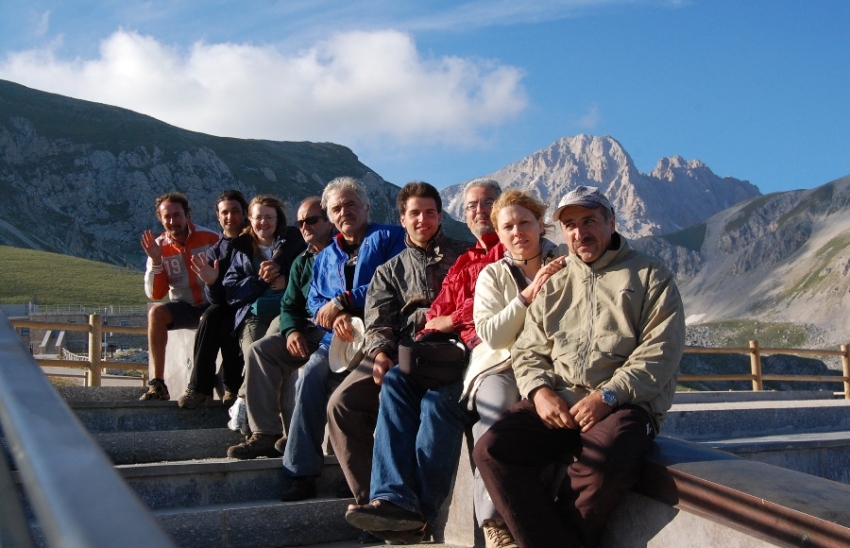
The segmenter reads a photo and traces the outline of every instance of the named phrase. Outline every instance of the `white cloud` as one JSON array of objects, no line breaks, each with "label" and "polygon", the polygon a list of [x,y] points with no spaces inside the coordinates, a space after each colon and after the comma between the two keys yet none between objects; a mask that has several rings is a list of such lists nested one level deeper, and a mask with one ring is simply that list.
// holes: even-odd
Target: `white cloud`
[{"label": "white cloud", "polygon": [[38,37],[42,37],[46,36],[49,30],[50,26],[50,17],[51,13],[49,10],[42,13],[39,17],[34,30],[34,34]]},{"label": "white cloud", "polygon": [[332,141],[350,145],[368,143],[469,145],[480,141],[486,129],[509,121],[524,110],[527,103],[520,69],[499,63],[455,57],[429,58],[421,56],[411,36],[395,30],[340,33],[290,56],[274,48],[247,44],[195,42],[187,51],[164,44],[151,37],[119,29],[101,43],[98,59],[62,61],[51,48],[10,53],[0,63],[0,77],[35,88],[79,98],[125,107],[157,118],[180,127],[217,135],[280,140]]}]

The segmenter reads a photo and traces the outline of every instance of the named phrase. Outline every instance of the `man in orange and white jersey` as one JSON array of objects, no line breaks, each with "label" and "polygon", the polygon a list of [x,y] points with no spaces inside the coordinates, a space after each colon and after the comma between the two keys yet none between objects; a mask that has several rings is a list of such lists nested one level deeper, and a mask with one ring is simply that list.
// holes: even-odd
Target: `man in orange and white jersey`
[{"label": "man in orange and white jersey", "polygon": [[143,233],[141,245],[148,256],[144,278],[145,291],[148,299],[161,300],[168,296],[168,302],[153,304],[148,313],[149,363],[153,373],[148,390],[141,396],[140,400],[167,400],[171,398],[164,382],[165,352],[169,329],[196,328],[202,313],[208,305],[204,300],[203,281],[191,270],[191,259],[193,255],[204,251],[219,241],[218,233],[193,224],[190,219],[190,209],[187,197],[180,192],[171,192],[156,198],[156,215],[166,232],[157,237],[150,230]]}]

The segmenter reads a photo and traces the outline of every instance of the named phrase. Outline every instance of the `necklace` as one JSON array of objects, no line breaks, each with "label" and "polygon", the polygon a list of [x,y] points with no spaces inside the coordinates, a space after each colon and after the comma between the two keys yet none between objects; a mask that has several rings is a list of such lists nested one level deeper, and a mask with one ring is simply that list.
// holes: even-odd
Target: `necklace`
[{"label": "necklace", "polygon": [[529,261],[533,260],[542,255],[542,249],[538,254],[530,258],[526,259],[513,259],[516,263],[522,262],[524,266],[525,265],[527,266],[529,262]]}]

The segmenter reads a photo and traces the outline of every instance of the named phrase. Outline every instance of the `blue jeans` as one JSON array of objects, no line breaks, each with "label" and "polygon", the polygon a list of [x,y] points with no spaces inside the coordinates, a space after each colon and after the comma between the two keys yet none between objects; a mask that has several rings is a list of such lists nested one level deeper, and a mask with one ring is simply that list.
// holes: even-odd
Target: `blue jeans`
[{"label": "blue jeans", "polygon": [[324,460],[322,446],[327,418],[326,409],[330,393],[339,385],[345,374],[331,374],[328,362],[328,347],[323,343],[303,367],[295,386],[294,409],[287,437],[287,441],[283,459],[283,467],[284,475],[289,477],[304,476],[316,476],[321,474]]},{"label": "blue jeans", "polygon": [[427,522],[433,523],[442,503],[449,493],[459,458],[466,418],[463,408],[458,401],[462,387],[461,381],[435,389],[426,390],[394,366],[385,376],[381,387],[379,413],[376,427],[370,490],[372,499],[385,500],[413,512],[421,512]]}]

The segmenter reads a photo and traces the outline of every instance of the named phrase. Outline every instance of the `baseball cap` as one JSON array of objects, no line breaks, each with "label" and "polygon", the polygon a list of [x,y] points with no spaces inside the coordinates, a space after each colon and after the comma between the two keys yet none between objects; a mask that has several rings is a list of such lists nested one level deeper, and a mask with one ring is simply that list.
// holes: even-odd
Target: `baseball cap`
[{"label": "baseball cap", "polygon": [[607,208],[612,215],[614,214],[613,207],[607,198],[599,191],[598,187],[590,186],[578,186],[562,197],[557,208],[553,214],[553,222],[558,222],[562,211],[567,207],[572,206],[578,206],[589,209],[596,209],[601,206]]}]

